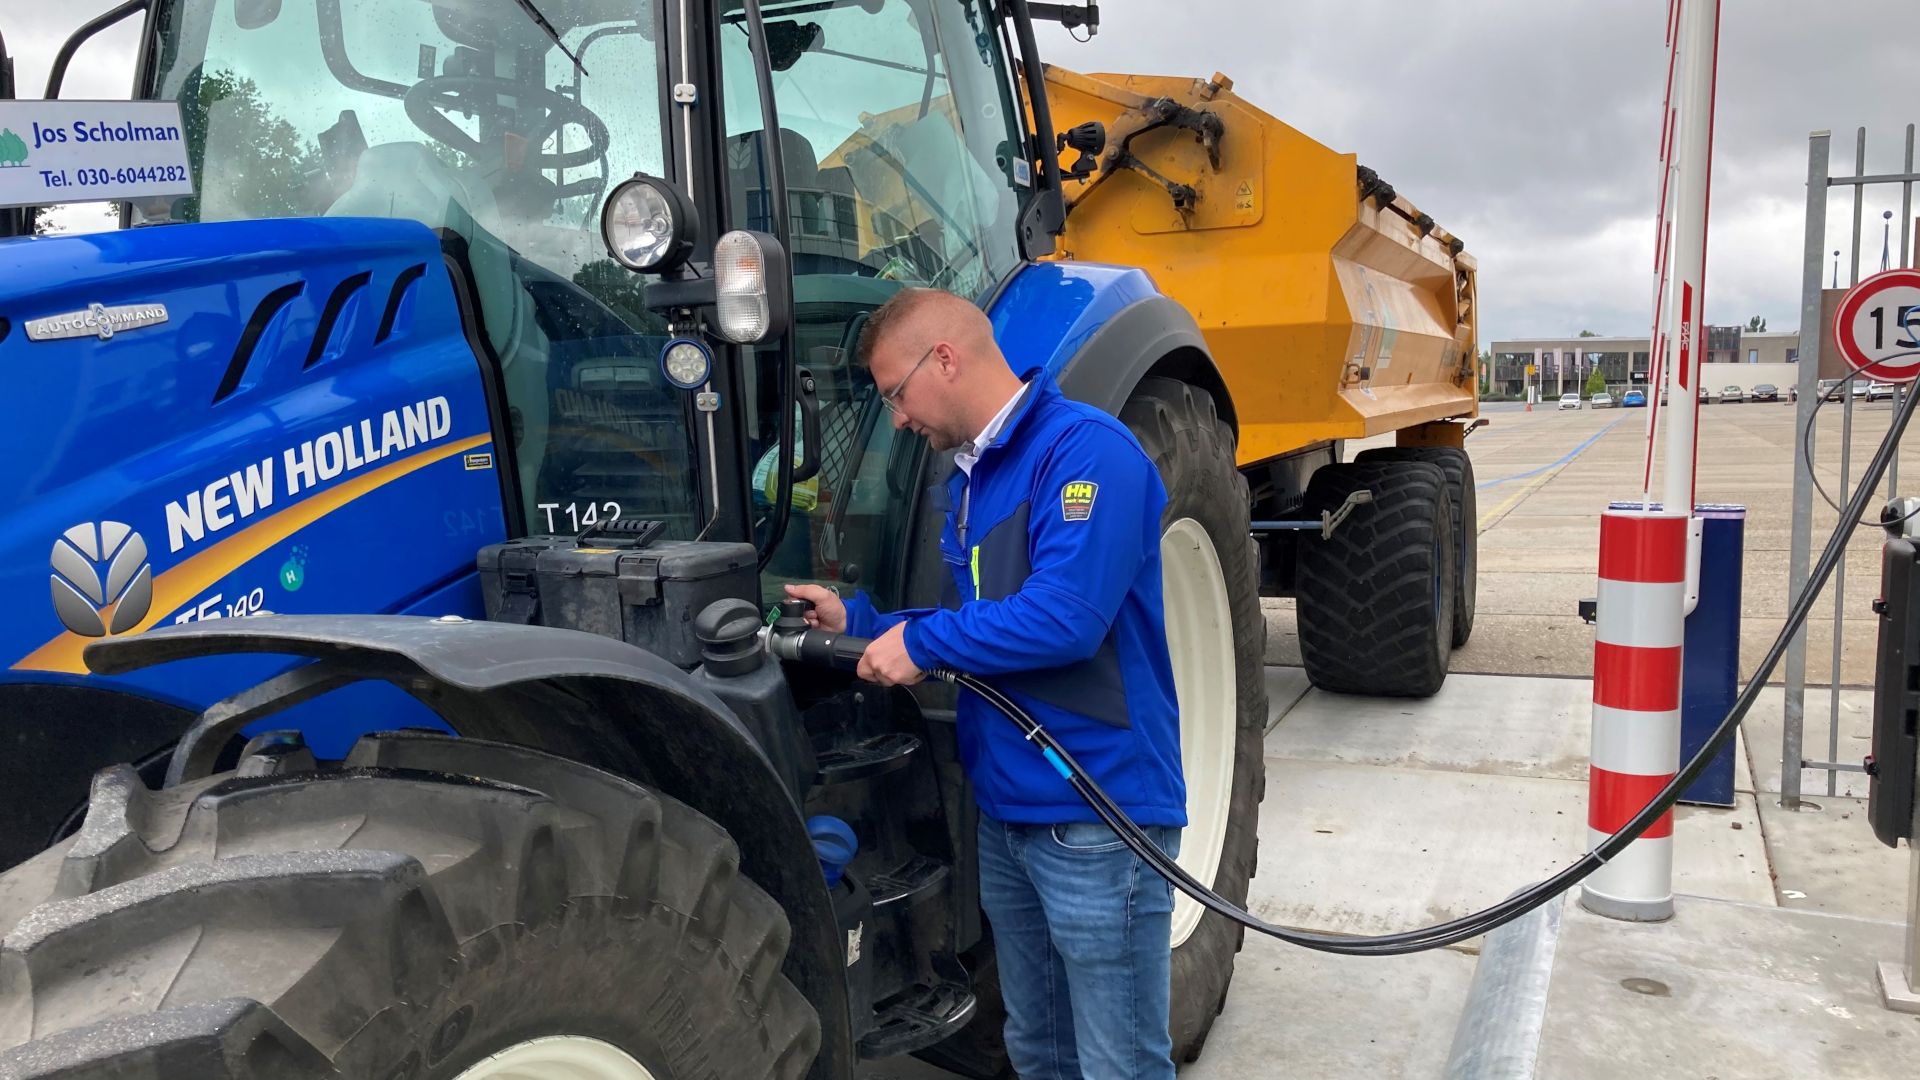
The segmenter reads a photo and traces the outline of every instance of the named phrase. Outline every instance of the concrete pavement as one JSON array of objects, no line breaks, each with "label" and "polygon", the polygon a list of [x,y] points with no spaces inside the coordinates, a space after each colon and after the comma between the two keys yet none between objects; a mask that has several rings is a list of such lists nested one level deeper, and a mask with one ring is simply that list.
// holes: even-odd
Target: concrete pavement
[{"label": "concrete pavement", "polygon": [[[1594,593],[1594,544],[1604,503],[1638,493],[1644,412],[1501,412],[1468,442],[1478,472],[1481,540],[1477,628],[1441,694],[1424,701],[1343,697],[1309,690],[1300,669],[1290,601],[1267,601],[1272,725],[1267,739],[1268,795],[1260,815],[1261,867],[1248,907],[1270,922],[1358,934],[1409,929],[1474,911],[1567,865],[1584,850],[1592,629],[1577,618],[1576,600]],[[1733,808],[1682,807],[1676,811],[1676,918],[1650,927],[1599,919],[1566,898],[1536,1077],[1911,1077],[1920,1054],[1920,1019],[1880,1008],[1874,965],[1899,956],[1909,854],[1878,845],[1864,819],[1864,777],[1804,772],[1805,808],[1791,812],[1779,806],[1782,690],[1767,688],[1741,733]],[[1321,955],[1249,935],[1226,1007],[1201,1059],[1181,1073],[1202,1080],[1280,1076],[1332,1079],[1440,1076],[1477,958],[1478,942],[1403,958],[1353,958]],[[1750,671],[1785,613],[1794,412],[1787,405],[1711,406],[1703,411],[1700,500],[1747,504],[1742,663]],[[1864,606],[1878,591],[1878,533],[1863,528],[1848,547],[1848,605],[1839,688],[1808,690],[1806,755],[1855,762],[1866,751],[1873,631]],[[1809,627],[1809,683],[1826,683],[1834,623],[1830,592]],[[1887,421],[1886,406],[1858,406],[1851,455],[1855,474]],[[1819,425],[1819,464],[1830,490],[1839,484],[1838,409]],[[908,1080],[946,1076],[915,1062],[881,1062],[866,1075]],[[1814,516],[1816,547],[1835,519],[1828,510]],[[1908,477],[1920,480],[1920,449],[1903,455]]]}]

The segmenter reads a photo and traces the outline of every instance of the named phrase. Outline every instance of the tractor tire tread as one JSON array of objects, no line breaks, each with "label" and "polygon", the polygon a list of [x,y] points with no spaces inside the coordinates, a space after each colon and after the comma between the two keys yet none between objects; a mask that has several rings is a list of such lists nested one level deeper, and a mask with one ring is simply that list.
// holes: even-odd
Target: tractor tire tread
[{"label": "tractor tire tread", "polygon": [[[500,1048],[460,1042],[467,1025],[485,1026],[484,1038],[532,1037],[513,1026],[569,1006],[569,994],[609,1032],[621,1027],[606,1018],[633,1009],[640,1023],[712,1030],[703,1052],[737,1063],[745,1075],[801,1077],[819,1046],[819,1018],[781,971],[791,930],[773,899],[739,873],[739,850],[720,828],[684,804],[608,773],[523,748],[412,732],[367,736],[337,768],[248,779],[228,774],[154,793],[120,767],[99,773],[86,821],[74,837],[0,877],[0,1080],[314,1077],[380,1073],[429,1080],[457,1073],[464,1059]],[[605,1004],[612,983],[648,1000]]]}]

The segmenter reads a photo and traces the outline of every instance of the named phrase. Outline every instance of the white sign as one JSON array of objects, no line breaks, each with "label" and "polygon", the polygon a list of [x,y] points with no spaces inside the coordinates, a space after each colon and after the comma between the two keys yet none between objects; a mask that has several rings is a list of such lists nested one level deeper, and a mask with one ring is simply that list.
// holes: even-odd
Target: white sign
[{"label": "white sign", "polygon": [[131,199],[192,194],[192,182],[178,103],[169,101],[93,101],[25,100],[0,102],[0,207]]},{"label": "white sign", "polygon": [[1881,382],[1909,382],[1920,374],[1920,271],[1903,268],[1885,271],[1862,280],[1844,295],[1835,316],[1834,339],[1844,359],[1853,367],[1863,370],[1868,378]]}]

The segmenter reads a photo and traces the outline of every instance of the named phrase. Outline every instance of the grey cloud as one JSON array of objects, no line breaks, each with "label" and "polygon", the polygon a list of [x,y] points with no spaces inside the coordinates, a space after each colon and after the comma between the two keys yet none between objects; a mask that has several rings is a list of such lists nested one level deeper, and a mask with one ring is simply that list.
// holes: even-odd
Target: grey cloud
[{"label": "grey cloud", "polygon": [[[1071,68],[1203,75],[1225,70],[1249,99],[1317,140],[1358,157],[1465,239],[1482,264],[1483,340],[1586,329],[1640,334],[1649,322],[1660,102],[1665,76],[1665,2],[1491,0],[1361,5],[1316,0],[1294,3],[1106,3],[1103,33],[1084,46],[1051,29],[1040,46],[1050,60]],[[1869,171],[1894,171],[1907,123],[1920,118],[1920,70],[1908,55],[1920,13],[1909,0],[1734,0],[1722,6],[1707,318],[1730,323],[1760,313],[1776,328],[1798,323],[1807,133],[1834,129],[1836,169],[1850,168],[1854,127],[1872,128]],[[1880,209],[1898,207],[1884,196],[1867,211],[1871,236],[1862,272],[1878,268]],[[1828,249],[1843,244],[1851,206],[1836,206]]]},{"label": "grey cloud", "polygon": [[[1649,319],[1659,103],[1664,76],[1666,0],[1454,0],[1357,4],[1344,0],[1106,0],[1101,35],[1082,45],[1054,26],[1040,28],[1044,58],[1077,70],[1232,76],[1243,95],[1306,134],[1379,170],[1417,203],[1464,238],[1482,265],[1483,340],[1590,328],[1605,333],[1642,333]],[[1837,170],[1851,169],[1853,128],[1872,128],[1869,171],[1896,169],[1906,124],[1920,119],[1920,68],[1910,57],[1920,10],[1909,0],[1725,0],[1722,21],[1708,294],[1708,319],[1730,323],[1760,313],[1777,329],[1798,323],[1807,133],[1832,128]],[[37,94],[58,42],[108,1],[60,5],[8,0],[0,17],[26,93]],[[67,96],[124,97],[130,81],[135,34],[124,26],[85,48],[71,73]],[[1880,211],[1898,208],[1897,196],[1880,195],[1863,208],[1870,235],[1862,272],[1878,269]],[[1842,245],[1852,212],[1843,192],[1837,193],[1826,250]]]}]

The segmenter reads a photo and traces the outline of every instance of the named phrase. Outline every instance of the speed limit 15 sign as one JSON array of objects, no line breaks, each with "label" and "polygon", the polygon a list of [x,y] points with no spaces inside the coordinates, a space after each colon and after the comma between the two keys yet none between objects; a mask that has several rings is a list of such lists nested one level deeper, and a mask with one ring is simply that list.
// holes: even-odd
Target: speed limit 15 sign
[{"label": "speed limit 15 sign", "polygon": [[1865,278],[1844,295],[1837,310],[1833,330],[1836,346],[1847,363],[1878,382],[1909,382],[1920,374],[1920,270],[1894,269]]}]

